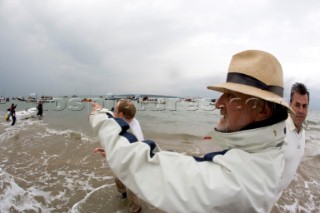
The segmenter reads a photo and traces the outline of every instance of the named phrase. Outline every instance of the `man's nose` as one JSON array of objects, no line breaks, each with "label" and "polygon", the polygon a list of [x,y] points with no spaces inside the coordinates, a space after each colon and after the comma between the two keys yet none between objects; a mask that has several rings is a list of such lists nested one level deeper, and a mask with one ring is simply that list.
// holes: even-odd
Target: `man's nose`
[{"label": "man's nose", "polygon": [[303,113],[304,111],[304,110],[303,106],[299,106],[298,108],[297,106],[297,112],[299,113]]},{"label": "man's nose", "polygon": [[217,100],[215,103],[215,107],[218,109],[223,108],[221,107],[225,106],[224,101],[224,97],[223,99],[224,95],[221,95]]}]

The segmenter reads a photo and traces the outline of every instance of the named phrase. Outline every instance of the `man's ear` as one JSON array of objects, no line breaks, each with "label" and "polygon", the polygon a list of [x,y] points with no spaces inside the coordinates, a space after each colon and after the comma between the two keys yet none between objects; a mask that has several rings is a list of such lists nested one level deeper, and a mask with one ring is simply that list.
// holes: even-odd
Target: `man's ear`
[{"label": "man's ear", "polygon": [[119,112],[118,115],[120,118],[123,118],[124,116],[123,112]]},{"label": "man's ear", "polygon": [[270,104],[266,102],[264,102],[264,103],[260,105],[258,110],[257,111],[255,119],[255,122],[261,121],[266,119],[270,117],[272,114],[272,109]]}]

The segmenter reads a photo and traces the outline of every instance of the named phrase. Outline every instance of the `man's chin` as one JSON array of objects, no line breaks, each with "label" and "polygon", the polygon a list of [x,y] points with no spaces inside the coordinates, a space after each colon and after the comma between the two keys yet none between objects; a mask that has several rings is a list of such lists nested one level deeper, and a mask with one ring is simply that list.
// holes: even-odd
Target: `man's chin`
[{"label": "man's chin", "polygon": [[219,125],[219,123],[215,129],[220,132],[227,132],[227,127],[224,125]]}]

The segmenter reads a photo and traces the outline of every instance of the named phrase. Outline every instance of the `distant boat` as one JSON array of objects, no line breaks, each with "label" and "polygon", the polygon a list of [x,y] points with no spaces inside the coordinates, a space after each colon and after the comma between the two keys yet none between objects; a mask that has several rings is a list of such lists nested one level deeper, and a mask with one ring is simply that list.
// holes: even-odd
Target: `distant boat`
[{"label": "distant boat", "polygon": [[107,93],[106,98],[105,96],[105,100],[115,100],[115,95],[114,97],[113,93]]},{"label": "distant boat", "polygon": [[52,100],[54,98],[51,96],[41,96],[40,98],[43,100]]},{"label": "distant boat", "polygon": [[25,101],[27,100],[23,97],[19,97],[21,96],[17,97],[17,100],[21,101]]},{"label": "distant boat", "polygon": [[27,99],[28,102],[37,102],[37,93],[30,93]]},{"label": "distant boat", "polygon": [[193,98],[185,98],[184,101],[189,102],[196,102],[197,100]]},{"label": "distant boat", "polygon": [[37,102],[37,99],[33,97],[27,97],[29,98],[25,101],[30,102]]},{"label": "distant boat", "polygon": [[7,102],[6,99],[7,98],[1,97],[0,98],[0,104],[3,104]]},{"label": "distant boat", "polygon": [[[30,108],[29,109],[27,108],[26,110],[16,111],[16,118],[17,120],[21,120],[31,118],[36,116],[38,111],[37,108],[34,107]],[[9,113],[10,112],[8,112],[7,117]]]},{"label": "distant boat", "polygon": [[38,111],[37,108],[33,107],[32,108],[24,110],[18,111],[16,111],[16,116],[17,120],[27,119],[33,117],[35,117],[36,116]]},{"label": "distant boat", "polygon": [[32,102],[37,102],[37,99],[35,97],[29,96],[26,98],[20,96],[16,98],[18,99],[17,100],[21,101]]},{"label": "distant boat", "polygon": [[38,101],[38,102],[42,102],[46,103],[55,102],[56,100],[51,96],[41,96],[41,97]]},{"label": "distant boat", "polygon": [[83,98],[81,102],[92,102],[93,101],[90,97],[89,99],[85,98],[84,99]]},{"label": "distant boat", "polygon": [[142,96],[141,102],[144,103],[151,103],[160,104],[164,104],[166,103],[164,98],[159,98],[144,96],[143,98]]}]

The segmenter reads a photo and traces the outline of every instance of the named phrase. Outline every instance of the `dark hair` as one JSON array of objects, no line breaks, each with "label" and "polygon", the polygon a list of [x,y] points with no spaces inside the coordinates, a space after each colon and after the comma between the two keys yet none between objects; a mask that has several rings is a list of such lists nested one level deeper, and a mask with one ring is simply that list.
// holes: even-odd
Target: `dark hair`
[{"label": "dark hair", "polygon": [[309,103],[310,97],[309,91],[308,90],[304,84],[302,83],[297,82],[293,84],[291,88],[290,98],[290,102],[291,104],[294,93],[299,93],[297,94],[303,95],[307,94],[308,99],[308,103]]}]

